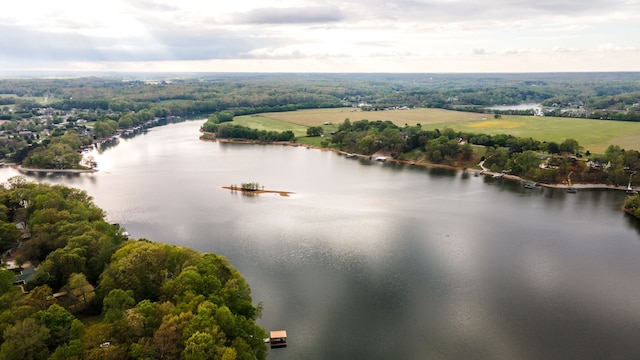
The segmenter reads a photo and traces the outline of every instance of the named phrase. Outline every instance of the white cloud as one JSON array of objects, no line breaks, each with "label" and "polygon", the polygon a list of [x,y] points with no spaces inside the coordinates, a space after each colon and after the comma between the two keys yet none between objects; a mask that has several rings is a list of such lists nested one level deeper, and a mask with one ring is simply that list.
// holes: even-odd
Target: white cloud
[{"label": "white cloud", "polygon": [[203,71],[229,67],[239,71],[339,71],[423,72],[444,71],[567,71],[579,68],[587,70],[640,70],[638,45],[635,34],[640,33],[640,5],[637,1],[615,0],[604,2],[600,0],[494,0],[482,3],[468,0],[345,0],[285,1],[272,2],[241,0],[230,2],[205,2],[198,0],[98,0],[91,2],[76,0],[25,0],[4,4],[0,17],[0,32],[7,35],[0,44],[0,65],[9,69],[49,67],[125,69],[151,69],[173,67],[177,69],[200,66]]}]

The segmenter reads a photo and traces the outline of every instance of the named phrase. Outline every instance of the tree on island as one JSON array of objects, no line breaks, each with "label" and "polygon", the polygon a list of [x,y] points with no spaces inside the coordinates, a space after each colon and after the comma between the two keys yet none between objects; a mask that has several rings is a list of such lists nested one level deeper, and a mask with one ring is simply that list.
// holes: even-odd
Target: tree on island
[{"label": "tree on island", "polygon": [[250,182],[246,183],[242,183],[241,186],[241,190],[246,191],[256,191],[260,190],[260,186],[259,183],[255,182]]}]

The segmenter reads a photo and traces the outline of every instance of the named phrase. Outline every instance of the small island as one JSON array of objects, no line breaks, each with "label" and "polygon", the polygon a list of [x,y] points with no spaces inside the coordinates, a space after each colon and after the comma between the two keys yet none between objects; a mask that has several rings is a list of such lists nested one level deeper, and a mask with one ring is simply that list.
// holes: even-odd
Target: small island
[{"label": "small island", "polygon": [[276,193],[281,195],[279,196],[290,196],[294,192],[275,190],[265,190],[263,186],[256,182],[249,182],[243,183],[239,186],[235,185],[225,186],[221,187],[232,191],[240,191],[244,194],[252,195],[256,195],[262,193]]}]

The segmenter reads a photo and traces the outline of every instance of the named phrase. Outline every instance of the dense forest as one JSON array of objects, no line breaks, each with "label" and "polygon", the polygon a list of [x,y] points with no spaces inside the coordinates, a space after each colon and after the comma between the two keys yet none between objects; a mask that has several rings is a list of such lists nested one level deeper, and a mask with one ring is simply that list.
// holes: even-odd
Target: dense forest
[{"label": "dense forest", "polygon": [[303,108],[331,107],[362,104],[372,108],[398,107],[479,108],[505,104],[541,103],[560,116],[568,112],[574,115],[587,114],[620,113],[637,120],[638,103],[640,103],[640,73],[537,73],[533,74],[241,74],[133,75],[54,79],[0,79],[1,104],[14,104],[17,110],[11,114],[2,113],[4,117],[13,119],[32,116],[31,110],[40,103],[33,98],[48,99],[46,105],[58,110],[81,109],[96,111],[95,119],[101,120],[110,112],[146,112],[145,116],[180,116],[199,115],[232,109],[239,115],[253,112],[286,111]]},{"label": "dense forest", "polygon": [[105,222],[104,214],[84,191],[64,187],[31,183],[19,176],[9,180],[0,190],[0,248],[12,261],[0,269],[0,359],[262,359],[266,358],[265,331],[254,323],[260,315],[260,307],[253,306],[249,287],[243,277],[221,256],[196,252],[187,248],[156,243],[143,239],[129,241],[119,226]]},{"label": "dense forest", "polygon": [[[131,74],[54,78],[0,78],[0,117],[2,134],[0,138],[0,155],[19,164],[27,159],[25,166],[49,168],[68,168],[71,155],[65,145],[68,141],[57,142],[52,139],[75,132],[83,145],[113,136],[122,131],[133,131],[155,121],[179,118],[219,116],[217,123],[223,123],[234,116],[265,112],[288,111],[299,109],[357,106],[364,111],[400,107],[430,107],[478,112],[532,114],[534,110],[492,110],[493,105],[533,103],[542,104],[547,115],[613,120],[640,121],[638,110],[640,102],[640,73],[558,73],[536,74],[256,74],[237,74],[207,73],[203,74]],[[292,134],[252,133],[252,137],[265,140],[284,139]],[[231,134],[248,130],[224,126],[224,130]]]},{"label": "dense forest", "polygon": [[[640,73],[561,73],[557,74],[233,74],[145,75],[141,77],[133,75],[48,79],[0,79],[4,136],[0,137],[0,154],[25,166],[62,169],[79,167],[75,150],[99,139],[107,138],[119,132],[142,127],[155,121],[175,117],[210,116],[203,130],[217,133],[219,138],[242,138],[263,141],[294,141],[293,133],[250,129],[226,123],[235,116],[270,111],[288,111],[306,108],[357,106],[366,111],[392,107],[435,107],[472,111],[500,113],[487,107],[498,104],[540,103],[547,106],[546,112],[552,115],[636,121],[640,94]],[[462,157],[458,159],[456,147],[446,144],[456,138],[465,139],[465,143],[490,147],[485,164],[496,169],[523,173],[534,179],[551,181],[567,176],[563,171],[554,176],[552,171],[539,172],[520,164],[523,160],[507,162],[502,160],[530,151],[579,155],[577,149],[559,149],[562,144],[542,143],[532,139],[514,139],[505,135],[457,134],[449,129],[445,138],[417,129],[382,128],[369,124],[377,129],[377,134],[359,132],[357,127],[348,134],[344,131],[332,135],[331,143],[342,148],[367,154],[383,149],[400,154],[422,147],[428,160],[435,163],[465,161],[471,156],[468,147],[462,146]],[[604,176],[600,172],[552,164],[551,168],[571,168],[577,179],[590,181]],[[608,178],[619,184],[623,175],[608,171]],[[635,168],[626,163],[623,168]],[[526,113],[530,110],[516,110]]]}]

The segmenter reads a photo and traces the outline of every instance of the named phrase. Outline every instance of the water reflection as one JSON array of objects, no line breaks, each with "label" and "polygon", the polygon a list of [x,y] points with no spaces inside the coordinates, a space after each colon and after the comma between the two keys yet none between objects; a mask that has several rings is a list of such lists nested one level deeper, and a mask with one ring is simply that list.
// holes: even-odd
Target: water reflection
[{"label": "water reflection", "polygon": [[[441,169],[346,158],[335,153],[294,147],[245,145],[197,141],[199,123],[183,123],[150,130],[146,135],[123,141],[117,146],[95,156],[102,170],[92,175],[34,178],[51,183],[62,183],[86,189],[113,222],[120,222],[135,238],[147,238],[225,255],[248,280],[255,301],[264,303],[264,314],[259,323],[268,329],[288,329],[289,347],[270,352],[269,359],[283,359],[564,358],[635,358],[639,353],[637,335],[640,325],[640,241],[640,224],[620,211],[625,194],[611,191],[582,191],[569,195],[562,189],[525,189],[521,183]],[[220,187],[242,181],[257,181],[267,187],[296,192],[293,196],[243,196]]]},{"label": "water reflection", "polygon": [[640,221],[635,217],[629,214],[625,213],[625,218],[629,227],[630,228],[635,230],[640,236]]}]

